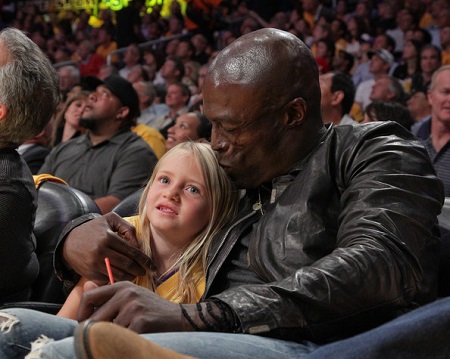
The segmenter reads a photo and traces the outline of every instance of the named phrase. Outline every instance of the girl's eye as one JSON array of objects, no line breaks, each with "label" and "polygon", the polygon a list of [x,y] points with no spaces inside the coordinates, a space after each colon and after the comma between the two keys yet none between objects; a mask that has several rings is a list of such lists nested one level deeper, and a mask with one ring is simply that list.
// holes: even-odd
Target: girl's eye
[{"label": "girl's eye", "polygon": [[190,186],[186,189],[191,193],[196,194],[200,194],[200,193],[199,189],[194,186]]},{"label": "girl's eye", "polygon": [[170,183],[170,180],[166,177],[161,177],[157,180],[161,183],[166,184]]}]

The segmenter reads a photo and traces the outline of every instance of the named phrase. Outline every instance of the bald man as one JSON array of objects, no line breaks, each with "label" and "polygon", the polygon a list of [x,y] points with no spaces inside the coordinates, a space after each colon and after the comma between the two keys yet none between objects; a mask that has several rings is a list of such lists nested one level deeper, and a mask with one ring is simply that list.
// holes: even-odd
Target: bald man
[{"label": "bald man", "polygon": [[[111,259],[115,279],[123,282],[97,288],[85,293],[80,305],[79,320],[91,319],[78,328],[75,346],[79,354],[90,358],[119,357],[112,349],[106,354],[99,349],[129,348],[136,359],[152,352],[146,345],[150,341],[184,354],[200,358],[290,358],[311,352],[321,343],[346,337],[374,327],[421,303],[434,299],[439,243],[435,226],[444,198],[442,183],[438,180],[425,150],[413,136],[395,123],[380,123],[357,126],[340,126],[324,125],[321,116],[319,76],[315,59],[304,43],[290,33],[275,29],[263,29],[242,36],[218,54],[208,71],[204,85],[204,113],[212,124],[211,144],[221,165],[238,187],[245,190],[238,216],[213,240],[209,250],[206,278],[206,289],[202,301],[196,304],[175,304],[162,299],[151,291],[123,281],[144,273],[151,260],[131,246],[135,241],[133,228],[114,213],[96,218],[92,216],[79,219],[58,246],[55,259],[59,274],[70,280],[69,269],[89,278],[107,282],[107,273],[103,263],[105,255]],[[41,355],[56,353],[62,357],[73,357],[74,340],[58,340],[71,335],[76,323],[38,313],[24,313],[17,310],[8,312],[19,319],[19,325],[0,337],[0,350],[4,349],[3,340],[25,346],[42,334],[56,340],[41,347]],[[110,321],[144,335],[123,336],[105,329],[105,324],[91,321]],[[33,320],[46,324],[45,329],[33,326]],[[125,243],[116,233],[122,233],[131,244]]]}]

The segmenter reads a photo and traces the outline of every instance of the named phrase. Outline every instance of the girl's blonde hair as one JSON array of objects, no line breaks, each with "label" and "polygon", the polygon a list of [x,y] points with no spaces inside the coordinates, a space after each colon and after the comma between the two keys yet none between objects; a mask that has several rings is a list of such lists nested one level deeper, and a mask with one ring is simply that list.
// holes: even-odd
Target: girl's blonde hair
[{"label": "girl's blonde hair", "polygon": [[[211,217],[209,223],[197,236],[180,254],[174,266],[167,271],[168,273],[176,269],[179,273],[179,283],[175,293],[176,302],[193,303],[196,299],[196,287],[205,275],[207,251],[211,240],[226,223],[233,218],[236,213],[239,199],[239,193],[223,170],[220,166],[214,153],[209,144],[188,141],[179,144],[166,153],[158,162],[148,183],[141,197],[139,205],[139,231],[143,240],[141,245],[144,252],[151,257],[152,253],[150,244],[152,239],[149,221],[146,214],[146,200],[148,192],[162,163],[169,158],[187,155],[192,155],[203,176],[207,193],[207,197],[211,203]],[[155,276],[150,274],[135,279],[136,284],[147,287],[153,290],[157,287]]]}]

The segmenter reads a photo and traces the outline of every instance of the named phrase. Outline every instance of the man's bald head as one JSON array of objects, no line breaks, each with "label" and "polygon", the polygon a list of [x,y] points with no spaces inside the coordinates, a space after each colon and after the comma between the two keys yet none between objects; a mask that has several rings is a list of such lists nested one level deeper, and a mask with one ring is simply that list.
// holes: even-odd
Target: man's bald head
[{"label": "man's bald head", "polygon": [[244,87],[254,87],[260,89],[266,103],[275,106],[281,102],[287,102],[295,98],[300,97],[304,99],[308,105],[308,114],[313,114],[320,117],[320,88],[318,78],[318,69],[314,57],[306,45],[299,39],[290,33],[278,29],[268,28],[255,31],[239,38],[220,52],[211,65],[206,80],[214,87],[229,84],[240,85]]}]

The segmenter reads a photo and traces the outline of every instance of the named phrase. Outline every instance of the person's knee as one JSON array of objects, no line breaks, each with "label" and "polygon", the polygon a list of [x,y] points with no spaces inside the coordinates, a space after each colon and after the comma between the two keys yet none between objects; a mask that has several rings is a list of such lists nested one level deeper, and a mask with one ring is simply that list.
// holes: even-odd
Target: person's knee
[{"label": "person's knee", "polygon": [[8,332],[17,324],[21,321],[14,315],[2,312],[0,314],[0,333],[3,332],[7,333]]},{"label": "person's knee", "polygon": [[44,358],[43,352],[42,350],[45,345],[49,343],[54,341],[53,339],[49,338],[44,335],[41,335],[38,339],[31,343],[31,348],[30,353],[24,358],[27,359],[37,359]]}]

